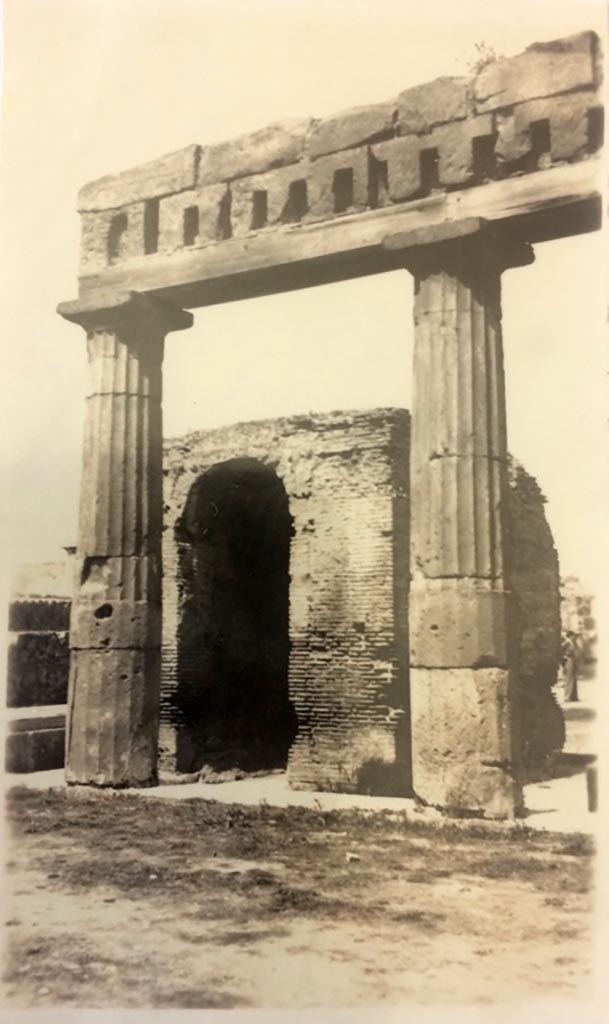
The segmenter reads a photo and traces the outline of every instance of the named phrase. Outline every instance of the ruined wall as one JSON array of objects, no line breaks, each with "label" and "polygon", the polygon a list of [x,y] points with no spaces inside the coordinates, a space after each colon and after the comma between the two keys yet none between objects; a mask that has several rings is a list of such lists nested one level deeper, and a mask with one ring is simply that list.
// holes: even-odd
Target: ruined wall
[{"label": "ruined wall", "polygon": [[9,635],[7,681],[7,706],[12,707],[61,704],[66,702],[69,661],[69,620],[72,589],[71,568],[69,561],[21,566],[13,583],[9,607]]},{"label": "ruined wall", "polygon": [[176,697],[180,671],[179,629],[191,588],[180,579],[182,534],[180,520],[193,486],[210,467],[238,458],[251,458],[276,472],[287,493],[293,533],[290,548],[289,634],[290,638],[289,693],[299,726],[289,757],[289,781],[296,787],[387,792],[406,791],[409,781],[407,664],[408,513],[407,496],[408,454],[408,415],[405,411],[377,410],[367,413],[336,413],[238,425],[165,443],[164,618],[161,748],[164,766],[193,768],[191,735]]},{"label": "ruined wall", "polygon": [[20,773],[60,768],[64,761],[65,719],[69,665],[69,620],[72,591],[72,565],[69,559],[62,562],[22,565],[13,581],[9,607],[9,633],[6,702],[8,708],[5,748],[5,770]]},{"label": "ruined wall", "polygon": [[525,780],[541,777],[551,771],[552,756],[562,748],[565,738],[564,719],[552,690],[556,684],[560,657],[560,582],[558,557],[544,510],[545,499],[536,481],[514,460],[510,458],[509,467],[511,535],[509,546],[509,569],[518,644],[518,669],[520,708],[518,712],[520,747]]},{"label": "ruined wall", "polygon": [[79,193],[79,209],[82,215],[81,276],[93,275],[113,265],[215,245],[261,232],[285,231],[352,213],[399,204],[437,192],[454,190],[585,158],[599,148],[603,139],[598,38],[587,32],[564,39],[535,44],[518,56],[488,62],[474,77],[443,78],[405,90],[392,100],[349,110],[321,119],[305,119],[276,124],[239,139],[208,146],[193,145],[148,164],[89,183]]},{"label": "ruined wall", "polygon": [[[245,455],[275,469],[287,491],[293,526],[290,560],[290,694],[299,728],[288,759],[292,786],[396,792],[407,790],[410,772],[407,647],[408,643],[408,415],[405,411],[377,410],[369,413],[337,414],[246,424],[166,442],[165,563],[162,742],[165,766],[196,767],[188,728],[180,727],[181,712],[176,697],[179,676],[190,668],[179,663],[179,629],[196,583],[183,577],[178,524],[194,485],[211,466]],[[560,646],[560,625],[558,560],[544,512],[544,498],[534,479],[512,460],[510,468],[511,539],[510,562],[516,624],[520,700],[518,730],[525,778],[542,775],[564,740],[564,724],[551,690],[556,681]]]}]

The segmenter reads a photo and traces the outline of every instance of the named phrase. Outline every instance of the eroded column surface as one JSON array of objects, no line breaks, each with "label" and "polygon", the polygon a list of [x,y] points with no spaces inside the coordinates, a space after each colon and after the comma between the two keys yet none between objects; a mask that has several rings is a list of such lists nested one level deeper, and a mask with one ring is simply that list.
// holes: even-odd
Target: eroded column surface
[{"label": "eroded column surface", "polygon": [[60,305],[59,314],[87,329],[88,373],[77,556],[79,569],[78,588],[72,604],[70,637],[71,653],[66,740],[66,777],[68,782],[112,786],[153,784],[156,780],[160,679],[162,482],[162,361],[165,334],[191,326],[193,315],[133,292],[112,297],[101,309],[92,309],[77,301]]},{"label": "eroded column surface", "polygon": [[522,804],[516,753],[516,685],[507,552],[507,444],[501,324],[500,275],[504,268],[532,261],[528,247],[506,247],[483,226],[460,238],[420,247],[410,266],[415,274],[415,338],[412,421],[411,486],[412,510],[412,586],[410,600],[411,693],[414,791],[424,802],[448,809],[502,817],[514,815]]}]

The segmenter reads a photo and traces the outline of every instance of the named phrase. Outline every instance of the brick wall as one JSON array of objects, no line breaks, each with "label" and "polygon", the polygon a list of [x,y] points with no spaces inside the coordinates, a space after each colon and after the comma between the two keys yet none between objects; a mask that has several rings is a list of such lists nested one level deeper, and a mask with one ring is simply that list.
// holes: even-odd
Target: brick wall
[{"label": "brick wall", "polygon": [[[179,521],[194,486],[214,466],[245,455],[277,473],[287,492],[293,532],[290,548],[289,630],[290,636],[289,693],[299,726],[289,754],[289,776],[293,787],[398,793],[408,790],[410,775],[408,683],[408,412],[401,410],[376,410],[364,413],[340,413],[245,424],[167,442],[165,455],[164,614],[162,742],[164,766],[189,770],[200,765],[204,753],[193,748],[193,735],[175,698],[181,673],[190,669],[179,658],[179,628],[196,583],[181,576]],[[521,703],[519,719],[523,763],[527,776],[539,775],[564,741],[564,723],[552,692],[557,673],[560,643],[559,563],[544,512],[544,498],[534,479],[512,460],[510,472],[511,519],[510,564],[517,628]]]},{"label": "brick wall", "polygon": [[203,147],[193,145],[147,164],[90,183],[81,190],[78,203],[82,218],[81,275],[97,274],[108,266],[223,243],[262,232],[287,231],[296,223],[312,223],[416,199],[433,192],[453,190],[586,158],[602,144],[602,108],[598,38],[588,31],[573,37],[534,45],[518,56],[490,61],[471,78],[442,78],[406,90],[390,101],[352,109],[321,119],[303,119],[274,125],[234,140]]},{"label": "brick wall", "polygon": [[289,756],[289,773],[292,786],[349,790],[404,791],[409,783],[407,657],[408,525],[407,485],[408,467],[408,415],[405,411],[377,410],[367,413],[337,413],[246,424],[190,436],[165,445],[164,620],[162,703],[162,747],[164,764],[193,767],[192,737],[176,700],[180,666],[179,622],[191,594],[187,581],[180,580],[181,544],[179,522],[194,484],[212,467],[236,458],[249,458],[274,471],[285,486],[292,523],[290,554],[289,634],[290,638],[289,695],[298,720],[298,731]]}]

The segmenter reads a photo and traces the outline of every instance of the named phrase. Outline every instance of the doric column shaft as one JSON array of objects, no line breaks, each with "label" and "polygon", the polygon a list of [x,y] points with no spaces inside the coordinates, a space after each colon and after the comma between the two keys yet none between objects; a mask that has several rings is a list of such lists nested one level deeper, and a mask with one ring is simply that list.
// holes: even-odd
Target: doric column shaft
[{"label": "doric column shaft", "polygon": [[416,546],[416,564],[427,577],[465,576],[495,580],[503,576],[504,518],[504,499],[507,482],[505,408],[499,298],[499,272],[492,267],[479,267],[479,279],[475,287],[468,272],[436,269],[417,279],[415,297],[415,343],[414,402],[419,415],[413,418],[411,465],[417,484],[413,491],[413,527]]},{"label": "doric column shaft", "polygon": [[161,407],[161,372],[164,338],[152,325],[146,334],[134,330],[126,341],[119,332],[122,328],[101,327],[90,332],[87,339],[88,367],[87,411],[85,429],[79,535],[82,556],[110,555],[133,556],[158,555],[158,538],[160,534],[161,483],[159,438],[162,434]]},{"label": "doric column shaft", "polygon": [[506,420],[501,328],[500,275],[505,266],[531,261],[529,251],[509,252],[481,224],[471,234],[422,247],[406,261],[415,274],[415,338],[412,415],[411,480],[412,522],[412,583],[410,604],[411,689],[414,790],[424,801],[448,808],[507,816],[514,814],[521,800],[514,764],[514,651],[507,563],[508,498]]},{"label": "doric column shaft", "polygon": [[162,484],[162,363],[164,339],[167,332],[190,326],[192,315],[133,293],[120,295],[101,309],[90,309],[78,303],[63,304],[58,311],[65,317],[84,326],[87,332],[88,373],[77,556],[80,570],[78,591],[74,596],[70,629],[71,661],[68,706],[66,769],[68,782],[117,786],[149,784],[156,780],[160,675]]}]

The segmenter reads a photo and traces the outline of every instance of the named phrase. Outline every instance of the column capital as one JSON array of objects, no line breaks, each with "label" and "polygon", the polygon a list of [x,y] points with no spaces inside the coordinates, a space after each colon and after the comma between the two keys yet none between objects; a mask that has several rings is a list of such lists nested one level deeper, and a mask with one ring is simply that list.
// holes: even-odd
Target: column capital
[{"label": "column capital", "polygon": [[132,291],[105,293],[95,299],[78,299],[60,303],[56,311],[65,319],[81,326],[89,333],[93,331],[107,329],[115,332],[125,326],[137,329],[144,329],[156,331],[162,335],[191,327],[194,319],[192,314],[160,299]]},{"label": "column capital", "polygon": [[482,218],[475,217],[389,235],[384,238],[382,246],[385,251],[393,254],[402,253],[404,267],[418,277],[441,271],[455,274],[468,268],[478,269],[482,266],[500,273],[507,269],[531,264],[534,260],[534,253],[531,245],[509,235],[498,226]]}]

